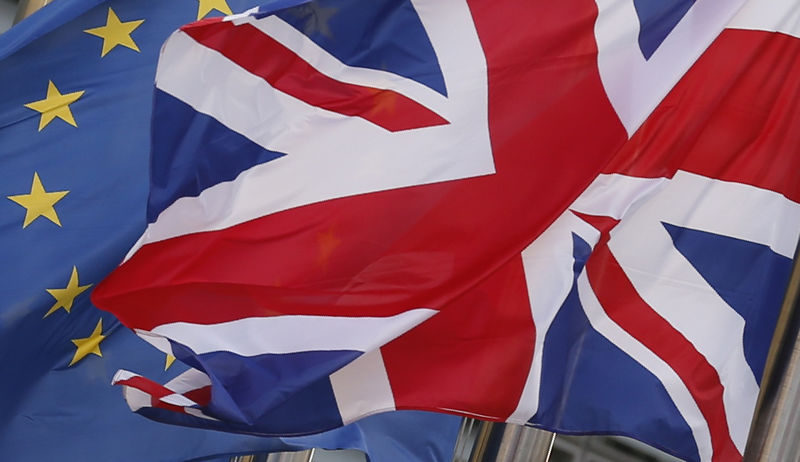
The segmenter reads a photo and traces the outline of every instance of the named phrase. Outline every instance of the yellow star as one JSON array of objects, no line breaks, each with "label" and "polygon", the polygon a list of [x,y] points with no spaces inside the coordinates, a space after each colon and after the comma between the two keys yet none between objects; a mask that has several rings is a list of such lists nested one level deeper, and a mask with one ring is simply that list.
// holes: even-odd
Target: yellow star
[{"label": "yellow star", "polygon": [[64,191],[46,192],[36,171],[34,175],[30,193],[17,195],[7,196],[7,198],[15,202],[26,209],[26,213],[23,224],[23,228],[27,227],[29,224],[42,215],[58,226],[62,226],[55,210],[54,205],[70,192]]},{"label": "yellow star", "polygon": [[84,91],[79,91],[66,94],[61,94],[53,82],[49,81],[46,98],[42,100],[35,101],[24,105],[26,107],[41,113],[41,116],[38,129],[40,131],[57,117],[77,128],[77,126],[69,106],[80,98],[84,93]]},{"label": "yellow star", "polygon": [[166,354],[166,359],[165,366],[164,370],[166,371],[172,365],[176,359],[176,357],[171,354]]},{"label": "yellow star", "polygon": [[74,339],[71,340],[77,349],[69,365],[71,366],[82,359],[89,354],[93,354],[102,357],[102,353],[100,349],[100,343],[107,337],[102,334],[102,319],[100,319],[90,336],[86,338]]},{"label": "yellow star", "polygon": [[99,37],[103,39],[103,45],[101,53],[101,57],[103,57],[118,45],[124,46],[138,52],[140,51],[137,45],[129,35],[145,21],[143,20],[137,20],[125,22],[121,22],[114,11],[109,6],[106,25],[100,27],[84,30],[84,32]]},{"label": "yellow star", "polygon": [[67,286],[63,289],[45,289],[57,300],[54,304],[44,316],[43,318],[45,318],[59,309],[64,308],[69,313],[76,297],[90,287],[93,284],[83,285],[84,286],[79,285],[77,268],[74,266]]},{"label": "yellow star", "polygon": [[212,10],[216,10],[226,15],[230,15],[233,14],[226,0],[198,0],[199,3],[198,8],[197,20],[201,19],[211,12]]}]

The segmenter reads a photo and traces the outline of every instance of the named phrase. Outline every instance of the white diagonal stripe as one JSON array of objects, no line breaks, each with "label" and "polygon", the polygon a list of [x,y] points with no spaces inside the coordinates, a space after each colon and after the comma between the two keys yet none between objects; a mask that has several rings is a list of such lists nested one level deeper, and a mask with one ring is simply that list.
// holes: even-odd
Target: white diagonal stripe
[{"label": "white diagonal stripe", "polygon": [[270,16],[259,20],[251,21],[252,25],[285,46],[311,65],[321,73],[341,82],[375,88],[392,90],[418,101],[444,118],[450,120],[452,111],[447,97],[418,82],[387,71],[365,68],[347,66],[292,26],[276,16]]},{"label": "white diagonal stripe", "polygon": [[198,404],[190,399],[180,394],[175,393],[161,397],[159,400],[165,403],[177,406],[184,407],[196,406]]},{"label": "white diagonal stripe", "polygon": [[[800,205],[775,192],[744,184],[713,179],[679,170],[672,179],[658,178],[648,179],[616,174],[600,174],[574,203],[571,209],[591,215],[608,216],[619,219],[629,211],[637,209],[658,194],[662,194],[657,207],[648,206],[653,213],[659,215],[655,219],[685,227],[731,237],[764,245],[781,255],[792,259],[800,230]],[[668,193],[662,193],[668,187]]]},{"label": "white diagonal stripe", "polygon": [[773,32],[779,32],[800,38],[800,3],[796,0],[748,0],[727,28],[736,29],[759,30]]},{"label": "white diagonal stripe", "polygon": [[434,315],[437,311],[429,309],[413,309],[391,317],[343,317],[296,315],[245,318],[227,322],[207,325],[179,322],[161,325],[155,328],[151,332],[187,346],[196,354],[224,351],[247,357],[265,354],[281,354],[308,351],[370,351],[388,342]]},{"label": "white diagonal stripe", "polygon": [[768,245],[781,253],[791,253],[795,244],[788,248],[789,241],[796,242],[797,228],[791,230],[779,229],[794,221],[791,213],[787,214],[786,203],[792,203],[778,194],[745,185],[719,181],[679,171],[669,185],[624,219],[612,232],[609,247],[641,298],[687,339],[718,373],[723,387],[723,400],[732,441],[743,453],[759,388],[744,354],[743,340],[745,320],[722,299],[693,266],[675,247],[663,223],[669,223],[688,228],[702,230]]},{"label": "white diagonal stripe", "polygon": [[634,133],[683,75],[719,34],[741,6],[745,0],[699,0],[695,2],[650,58],[645,59],[639,46],[639,20],[633,0],[596,0],[599,11],[595,26],[595,32],[598,48],[598,66],[603,85],[615,110],[630,136]]},{"label": "white diagonal stripe", "polygon": [[123,385],[123,396],[131,411],[135,412],[146,407],[152,407],[151,403],[152,397],[151,395],[133,387],[125,385]]},{"label": "white diagonal stripe", "polygon": [[580,301],[592,327],[611,342],[657,377],[691,430],[697,446],[701,461],[710,461],[712,457],[711,437],[708,425],[687,387],[671,367],[612,320],[605,312],[596,298],[585,271],[578,277],[577,284]]},{"label": "white diagonal stripe", "polygon": [[322,201],[365,193],[491,174],[495,172],[488,130],[486,65],[467,6],[460,0],[436,0],[417,8],[440,62],[448,90],[445,110],[449,124],[392,133],[358,117],[350,117],[315,107],[274,89],[261,78],[251,74],[217,52],[200,45],[182,32],[175,33],[164,46],[156,80],[157,87],[267,149],[288,154],[279,159],[251,168],[232,181],[215,185],[202,192],[199,197],[178,199],[151,224],[129,255],[143,244],[191,233],[222,229],[272,213]]},{"label": "white diagonal stripe", "polygon": [[506,421],[523,425],[538,411],[544,343],[550,326],[558,313],[573,285],[573,230],[583,236],[594,235],[594,240],[589,242],[596,242],[600,232],[568,211],[560,217],[538,238],[522,252],[522,258],[535,332],[535,339],[533,357],[526,381],[516,409]]},{"label": "white diagonal stripe", "polygon": [[177,393],[184,393],[211,385],[210,378],[203,372],[194,368],[190,368],[177,376],[165,384],[163,385],[167,388]]},{"label": "white diagonal stripe", "polygon": [[330,375],[330,380],[338,408],[344,424],[348,424],[356,420],[375,413],[395,410],[395,404],[393,394],[380,349],[365,353]]}]

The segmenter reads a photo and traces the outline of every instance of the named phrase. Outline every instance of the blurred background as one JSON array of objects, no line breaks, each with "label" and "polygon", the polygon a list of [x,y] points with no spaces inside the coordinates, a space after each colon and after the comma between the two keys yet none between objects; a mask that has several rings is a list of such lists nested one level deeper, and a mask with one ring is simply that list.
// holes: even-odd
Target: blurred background
[{"label": "blurred background", "polygon": [[16,0],[0,0],[0,33],[4,32],[11,27],[13,19],[17,9],[18,1]]}]

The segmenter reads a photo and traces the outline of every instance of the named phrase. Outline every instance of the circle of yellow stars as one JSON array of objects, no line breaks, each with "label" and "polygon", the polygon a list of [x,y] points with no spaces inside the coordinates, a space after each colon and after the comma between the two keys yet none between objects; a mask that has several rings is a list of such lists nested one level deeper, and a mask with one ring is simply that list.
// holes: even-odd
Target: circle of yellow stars
[{"label": "circle of yellow stars", "polygon": [[[63,226],[56,210],[56,206],[71,191],[65,190],[47,190],[38,172],[34,172],[31,186],[29,192],[6,196],[6,197],[26,210],[21,228],[26,228],[40,218],[48,220],[59,227]],[[39,113],[38,131],[40,132],[58,119],[73,127],[78,128],[71,106],[85,96],[86,91],[69,89],[64,94],[52,80],[48,80],[45,98],[24,104],[24,107]],[[104,58],[118,47],[123,47],[137,52],[141,52],[133,37],[134,32],[144,23],[144,19],[121,20],[117,13],[109,6],[104,25],[83,30],[85,33],[102,39],[100,58]],[[62,288],[49,288],[45,290],[56,300],[42,318],[47,318],[62,309],[69,315],[77,297],[89,289],[93,284],[80,284],[78,268],[74,265],[66,286]],[[77,348],[68,366],[72,366],[90,354],[102,356],[100,345],[106,336],[103,332],[102,319],[99,319],[91,334],[87,337],[70,340]],[[214,11],[227,15],[233,14],[226,0],[197,0],[197,21]],[[168,353],[165,363],[165,370],[169,368],[176,358]]]}]

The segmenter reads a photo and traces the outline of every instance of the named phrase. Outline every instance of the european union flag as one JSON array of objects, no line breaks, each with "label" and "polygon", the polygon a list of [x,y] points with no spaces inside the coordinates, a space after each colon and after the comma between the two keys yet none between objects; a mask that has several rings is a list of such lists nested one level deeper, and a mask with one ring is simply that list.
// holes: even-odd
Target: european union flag
[{"label": "european union flag", "polygon": [[110,386],[111,377],[121,366],[167,380],[185,368],[141,341],[109,314],[90,305],[89,292],[117,264],[145,227],[151,103],[156,61],[161,43],[177,26],[210,15],[228,14],[257,5],[258,0],[59,0],[0,36],[0,273],[0,454],[12,460],[56,460],[174,461],[228,454],[265,452],[322,445],[366,449],[379,461],[388,453],[366,441],[390,433],[425,453],[419,457],[442,460],[450,458],[458,426],[456,417],[415,413],[398,413],[363,421],[359,428],[307,439],[260,438],[164,425],[149,421],[129,411],[118,389]]}]

